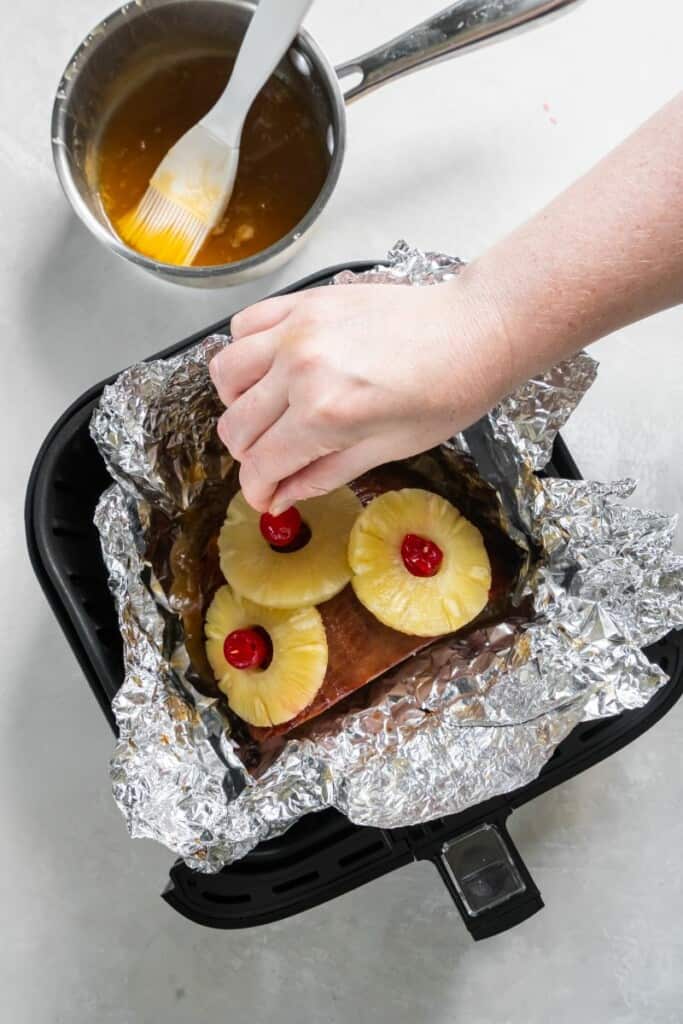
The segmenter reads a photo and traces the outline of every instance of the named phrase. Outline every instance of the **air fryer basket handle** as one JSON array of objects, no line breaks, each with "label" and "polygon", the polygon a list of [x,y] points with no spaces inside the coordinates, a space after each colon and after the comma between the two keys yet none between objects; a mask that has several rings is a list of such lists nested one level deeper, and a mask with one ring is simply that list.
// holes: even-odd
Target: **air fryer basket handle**
[{"label": "air fryer basket handle", "polygon": [[507,817],[505,813],[492,818],[466,833],[448,841],[430,857],[436,866],[468,929],[476,941],[487,938],[505,931],[524,921],[544,906],[540,893],[507,830],[505,822]]},{"label": "air fryer basket handle", "polygon": [[335,68],[339,80],[356,73],[362,76],[344,95],[345,102],[349,103],[387,82],[427,65],[448,59],[464,49],[469,49],[494,41],[503,34],[529,27],[545,16],[557,14],[579,0],[457,0],[443,10],[379,47]]}]

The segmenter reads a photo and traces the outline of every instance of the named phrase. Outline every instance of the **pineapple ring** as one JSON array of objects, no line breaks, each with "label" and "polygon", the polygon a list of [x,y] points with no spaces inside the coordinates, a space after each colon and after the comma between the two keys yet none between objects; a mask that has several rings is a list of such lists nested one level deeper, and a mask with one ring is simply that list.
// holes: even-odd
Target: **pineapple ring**
[{"label": "pineapple ring", "polygon": [[[491,580],[490,562],[480,531],[447,500],[433,493],[418,488],[406,488],[377,496],[360,514],[351,532],[349,547],[349,561],[353,571],[352,586],[360,602],[384,624],[398,631],[417,636],[430,637],[456,631],[476,617],[487,604]],[[404,564],[400,550],[406,534],[416,534],[434,542],[443,552],[443,561],[435,575],[423,577],[412,575]]]},{"label": "pineapple ring", "polygon": [[361,508],[361,502],[349,488],[343,487],[328,494],[296,503],[296,507],[310,530],[310,539],[301,549],[289,552],[274,551],[259,531],[260,514],[248,505],[240,490],[230,503],[218,542],[221,571],[234,590],[252,601],[270,608],[296,608],[326,601],[341,591],[352,577],[347,555],[349,535]]},{"label": "pineapple ring", "polygon": [[[229,586],[223,585],[216,593],[207,612],[205,627],[207,657],[221,690],[227,697],[229,706],[240,718],[255,726],[268,727],[287,722],[309,705],[322,685],[327,669],[328,649],[325,629],[319,612],[313,606],[291,611],[261,607],[234,593]],[[267,668],[239,669],[229,664],[223,653],[225,637],[235,630],[258,626],[267,632],[272,645],[272,658]]]}]

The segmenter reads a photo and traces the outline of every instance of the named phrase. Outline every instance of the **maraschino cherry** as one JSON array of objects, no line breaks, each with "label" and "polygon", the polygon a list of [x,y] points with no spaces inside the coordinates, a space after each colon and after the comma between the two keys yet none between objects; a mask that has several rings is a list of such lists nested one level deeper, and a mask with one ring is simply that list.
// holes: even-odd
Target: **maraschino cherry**
[{"label": "maraschino cherry", "polygon": [[302,529],[302,518],[296,506],[292,506],[277,517],[267,513],[261,515],[259,524],[261,533],[264,538],[272,547],[281,548],[290,546],[298,537]]},{"label": "maraschino cherry", "polygon": [[223,649],[224,657],[231,666],[238,669],[265,668],[272,658],[272,644],[266,631],[257,627],[236,629],[225,637]]},{"label": "maraschino cherry", "polygon": [[407,534],[402,541],[401,551],[402,559],[407,570],[413,575],[419,577],[432,577],[439,571],[443,558],[443,553],[440,547],[432,541],[415,534]]}]

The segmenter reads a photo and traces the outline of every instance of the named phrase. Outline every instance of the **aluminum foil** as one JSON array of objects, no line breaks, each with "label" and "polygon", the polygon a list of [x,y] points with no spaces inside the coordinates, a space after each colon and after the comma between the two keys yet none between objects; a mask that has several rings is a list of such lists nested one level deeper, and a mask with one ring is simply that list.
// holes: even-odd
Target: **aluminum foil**
[{"label": "aluminum foil", "polygon": [[[464,434],[445,443],[440,454],[470,452],[482,477],[496,488],[501,521],[514,539],[533,553],[524,585],[534,611],[472,634],[439,641],[366,688],[363,708],[315,721],[304,739],[290,740],[272,765],[256,780],[241,763],[221,702],[203,697],[193,686],[181,629],[147,560],[151,532],[160,514],[171,524],[231,465],[214,434],[220,405],[208,378],[207,359],[227,339],[219,335],[175,357],[132,366],[105,390],[92,421],[92,435],[116,482],[100,498],[96,519],[124,642],[125,678],[113,706],[120,732],[111,767],[113,793],[133,836],[156,838],[198,870],[212,872],[243,856],[259,842],[283,832],[304,814],[333,805],[359,824],[388,827],[419,823],[460,810],[531,782],[576,723],[644,705],[667,678],[640,650],[683,622],[683,559],[671,553],[676,518],[624,505],[634,486],[630,480],[609,484],[538,477],[557,434],[595,377],[596,363],[583,353],[527,383]],[[385,265],[360,275],[344,271],[335,283],[370,281],[414,286],[436,284],[457,273],[462,262],[442,254],[423,253],[398,242]]]}]

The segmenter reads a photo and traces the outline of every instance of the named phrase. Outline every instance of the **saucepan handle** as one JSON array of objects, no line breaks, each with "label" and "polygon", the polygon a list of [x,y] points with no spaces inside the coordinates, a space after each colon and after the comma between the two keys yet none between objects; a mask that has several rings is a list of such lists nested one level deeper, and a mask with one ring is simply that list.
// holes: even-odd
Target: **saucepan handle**
[{"label": "saucepan handle", "polygon": [[494,41],[505,33],[529,27],[542,18],[558,13],[581,0],[457,0],[443,10],[404,33],[357,58],[344,63],[335,69],[339,80],[359,73],[361,77],[343,96],[348,104],[389,81],[433,63],[448,59],[461,51]]}]

